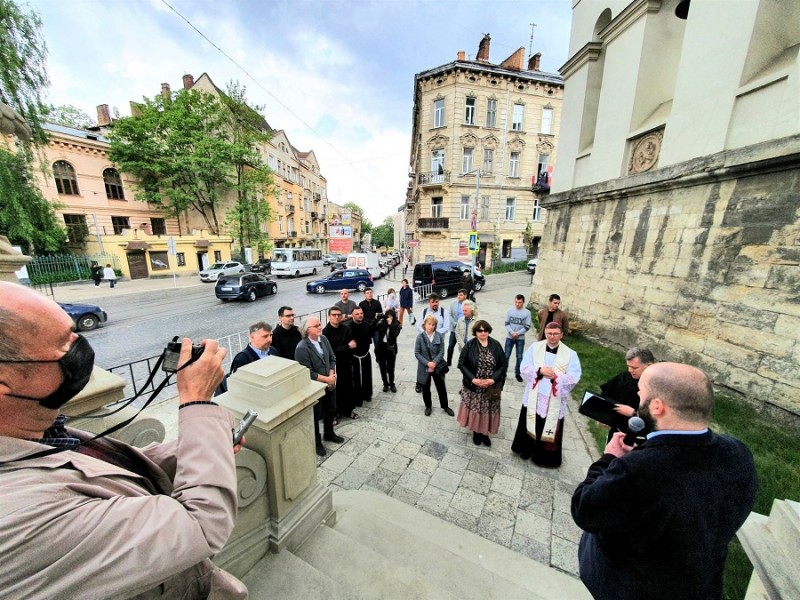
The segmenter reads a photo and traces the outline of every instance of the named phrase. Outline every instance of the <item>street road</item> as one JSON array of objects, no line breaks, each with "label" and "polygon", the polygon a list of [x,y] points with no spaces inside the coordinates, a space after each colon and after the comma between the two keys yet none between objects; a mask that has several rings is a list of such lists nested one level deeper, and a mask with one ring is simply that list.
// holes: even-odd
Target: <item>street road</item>
[{"label": "street road", "polygon": [[[154,292],[114,296],[104,288],[98,288],[98,298],[85,301],[99,304],[108,314],[108,322],[94,331],[83,333],[96,352],[96,365],[106,369],[159,354],[174,336],[189,336],[194,342],[206,338],[219,338],[246,331],[249,325],[261,319],[277,325],[277,310],[284,305],[291,306],[298,315],[328,308],[340,299],[338,292],[329,292],[323,295],[309,294],[305,291],[306,282],[310,280],[309,276],[296,279],[275,279],[279,288],[276,295],[260,298],[252,303],[241,301],[222,302],[215,297],[213,284],[209,283],[177,289],[168,288],[169,282],[165,282],[165,289]],[[391,287],[399,290],[400,282],[382,279],[375,282],[374,290],[376,297]],[[351,292],[351,299],[359,303],[365,296],[357,292]]]}]

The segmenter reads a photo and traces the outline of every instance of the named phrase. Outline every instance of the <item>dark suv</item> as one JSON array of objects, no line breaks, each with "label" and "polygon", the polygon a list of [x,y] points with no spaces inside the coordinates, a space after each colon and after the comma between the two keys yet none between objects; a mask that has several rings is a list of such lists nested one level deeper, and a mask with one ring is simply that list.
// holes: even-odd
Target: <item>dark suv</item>
[{"label": "dark suv", "polygon": [[250,266],[250,272],[257,273],[270,274],[271,270],[270,259],[266,258],[261,258]]},{"label": "dark suv", "polygon": [[277,284],[265,276],[257,273],[242,273],[231,275],[221,275],[218,279],[215,286],[215,293],[216,297],[224,301],[235,299],[242,299],[252,302],[261,296],[272,295],[277,293]]},{"label": "dark suv", "polygon": [[[432,290],[442,298],[447,298],[450,294],[454,294],[463,287],[463,274],[465,270],[470,270],[469,266],[455,260],[448,261],[436,261],[428,263],[417,263],[414,268],[413,275],[413,287],[432,285]],[[481,275],[476,275],[474,279],[474,290],[479,291],[485,284],[485,278]]]}]

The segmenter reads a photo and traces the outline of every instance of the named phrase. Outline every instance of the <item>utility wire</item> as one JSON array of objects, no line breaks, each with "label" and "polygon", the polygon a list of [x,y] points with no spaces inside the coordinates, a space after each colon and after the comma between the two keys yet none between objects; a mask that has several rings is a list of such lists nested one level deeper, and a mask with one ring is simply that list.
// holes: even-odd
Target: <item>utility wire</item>
[{"label": "utility wire", "polygon": [[166,0],[160,1],[173,12],[206,41],[226,58],[241,71],[258,87],[268,94],[272,99],[312,132],[344,159],[345,163],[351,167],[359,176],[378,192],[391,201],[391,195],[388,195],[355,167],[353,161],[315,129],[289,107],[285,104],[260,82],[245,68],[227,53]]}]

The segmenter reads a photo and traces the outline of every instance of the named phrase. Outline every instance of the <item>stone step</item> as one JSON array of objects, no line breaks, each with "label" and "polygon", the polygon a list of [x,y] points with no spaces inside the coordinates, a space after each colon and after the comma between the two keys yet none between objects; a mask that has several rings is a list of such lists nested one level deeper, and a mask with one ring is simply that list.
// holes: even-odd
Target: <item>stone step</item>
[{"label": "stone step", "polygon": [[385,558],[389,563],[407,568],[418,577],[461,598],[522,598],[537,599],[568,598],[577,600],[591,597],[580,581],[572,576],[547,567],[520,554],[383,494],[364,491],[334,492],[334,503],[337,513],[336,531],[344,534]]},{"label": "stone step", "polygon": [[[339,584],[340,588],[346,590],[349,598],[405,600],[409,599],[456,600],[454,596],[423,579],[414,571],[387,559],[351,537],[327,526],[320,526],[316,532],[295,552],[296,556]],[[404,552],[414,552],[414,547],[405,547]],[[304,592],[303,599],[315,597]]]},{"label": "stone step", "polygon": [[269,553],[250,570],[242,580],[248,588],[250,599],[257,600],[271,598],[279,598],[283,600],[308,600],[314,598],[325,598],[333,600],[347,600],[353,597],[351,591],[293,554],[287,551],[283,551],[277,554]]}]

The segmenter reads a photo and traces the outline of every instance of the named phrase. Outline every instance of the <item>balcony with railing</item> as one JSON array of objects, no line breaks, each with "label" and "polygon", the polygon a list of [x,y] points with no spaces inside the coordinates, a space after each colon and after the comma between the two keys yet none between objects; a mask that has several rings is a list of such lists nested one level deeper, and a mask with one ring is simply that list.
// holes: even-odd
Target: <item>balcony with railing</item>
[{"label": "balcony with railing", "polygon": [[316,202],[317,202],[321,201],[321,194],[319,193],[314,193],[313,196],[313,201]]},{"label": "balcony with railing", "polygon": [[315,211],[311,211],[310,213],[311,215],[311,219],[314,220],[318,220],[319,218],[319,213]]},{"label": "balcony with railing", "polygon": [[295,206],[292,204],[286,204],[285,206],[285,210],[287,214],[291,214],[295,212]]},{"label": "balcony with railing", "polygon": [[288,233],[288,237],[292,238],[296,238],[297,236],[297,231],[289,231]]},{"label": "balcony with railing", "polygon": [[430,218],[422,218],[418,219],[417,229],[421,231],[441,231],[449,229],[449,217],[432,217]]},{"label": "balcony with railing", "polygon": [[436,172],[422,173],[418,174],[418,185],[425,187],[436,187],[450,182],[450,171],[434,171]]}]

